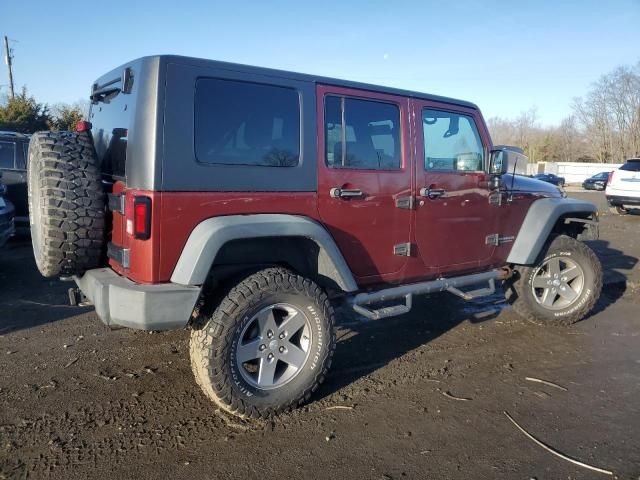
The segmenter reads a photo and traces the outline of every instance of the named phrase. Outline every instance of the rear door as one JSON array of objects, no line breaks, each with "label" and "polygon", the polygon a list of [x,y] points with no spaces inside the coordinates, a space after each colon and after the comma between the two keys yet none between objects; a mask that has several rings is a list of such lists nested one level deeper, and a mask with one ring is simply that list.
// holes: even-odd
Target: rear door
[{"label": "rear door", "polygon": [[391,282],[399,280],[410,253],[411,199],[411,158],[409,148],[408,100],[402,97],[337,87],[319,85],[317,89],[317,108],[319,137],[318,148],[318,205],[320,218],[330,231],[359,283]]},{"label": "rear door", "polygon": [[493,262],[498,240],[500,206],[501,200],[499,193],[491,194],[488,187],[488,175],[485,170],[485,161],[490,144],[490,139],[478,110],[465,107],[415,99],[412,103],[416,127],[416,190],[418,194],[416,209],[415,234],[419,252],[425,267],[429,269],[437,268],[439,273],[444,274],[488,266]]}]

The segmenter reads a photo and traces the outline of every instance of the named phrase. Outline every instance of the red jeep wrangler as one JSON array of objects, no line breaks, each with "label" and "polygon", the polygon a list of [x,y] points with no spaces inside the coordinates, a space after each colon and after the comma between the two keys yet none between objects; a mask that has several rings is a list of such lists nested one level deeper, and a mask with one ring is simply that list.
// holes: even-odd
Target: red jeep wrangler
[{"label": "red jeep wrangler", "polygon": [[225,410],[240,416],[268,416],[305,402],[327,374],[335,344],[333,298],[341,298],[366,319],[378,319],[409,312],[413,295],[444,291],[469,299],[493,293],[500,280],[514,309],[532,322],[568,325],[586,316],[599,296],[602,284],[601,265],[592,251],[578,240],[597,237],[597,216],[594,204],[565,198],[560,188],[519,175],[527,160],[515,147],[494,148],[478,107],[468,102],[419,93],[281,71],[177,56],[155,56],[137,59],[103,76],[92,86],[90,119],[79,123],[77,133],[36,133],[30,141],[28,173],[32,238],[37,265],[44,276],[73,277],[79,289],[72,289],[72,301],[91,302],[105,324],[152,330],[191,328],[191,361],[196,380],[208,396]]}]

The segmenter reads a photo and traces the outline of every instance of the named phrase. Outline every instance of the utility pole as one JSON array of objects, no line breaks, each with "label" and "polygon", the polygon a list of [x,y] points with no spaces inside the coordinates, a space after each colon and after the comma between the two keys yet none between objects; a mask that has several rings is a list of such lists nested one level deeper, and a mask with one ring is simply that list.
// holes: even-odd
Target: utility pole
[{"label": "utility pole", "polygon": [[12,100],[15,96],[13,77],[12,66],[12,57],[11,52],[9,48],[9,43],[8,38],[5,34],[4,38],[5,56],[5,62],[7,65],[8,69],[9,81],[10,97]]}]

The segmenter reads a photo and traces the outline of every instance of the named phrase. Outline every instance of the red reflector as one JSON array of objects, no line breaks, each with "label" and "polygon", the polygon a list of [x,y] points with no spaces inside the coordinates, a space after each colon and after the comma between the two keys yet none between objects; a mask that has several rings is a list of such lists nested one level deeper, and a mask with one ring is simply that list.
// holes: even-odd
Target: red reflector
[{"label": "red reflector", "polygon": [[91,122],[86,121],[82,120],[76,124],[76,131],[79,132],[83,132],[91,130],[92,126]]},{"label": "red reflector", "polygon": [[608,176],[608,180],[607,182],[609,185],[612,181],[613,177],[615,171],[611,171]]},{"label": "red reflector", "polygon": [[134,238],[145,240],[151,237],[151,199],[148,197],[134,197]]}]

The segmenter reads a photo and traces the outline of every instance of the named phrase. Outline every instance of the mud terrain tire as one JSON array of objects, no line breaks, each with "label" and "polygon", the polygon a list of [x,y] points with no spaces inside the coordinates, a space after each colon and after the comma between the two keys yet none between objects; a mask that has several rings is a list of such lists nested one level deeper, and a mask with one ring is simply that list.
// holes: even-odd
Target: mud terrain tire
[{"label": "mud terrain tire", "polygon": [[89,269],[99,266],[105,250],[105,196],[102,185],[99,165],[91,139],[86,133],[57,132],[38,132],[30,139],[27,171],[31,237],[37,267],[44,277],[79,274]]},{"label": "mud terrain tire", "polygon": [[[535,324],[546,325],[568,326],[583,319],[592,309],[600,295],[603,283],[602,267],[595,253],[585,244],[569,236],[561,235],[552,237],[543,250],[537,265],[517,267],[514,276],[504,287],[507,300],[519,315]],[[562,268],[567,272],[570,265],[576,266],[581,272],[581,285],[574,299],[565,306],[560,302],[563,298],[560,294],[560,287],[565,291],[571,286],[561,280],[570,276],[563,277]],[[540,300],[544,295],[544,288],[534,288],[537,280],[546,287],[547,282],[554,282],[554,277],[550,268],[545,272],[545,265],[552,265],[554,261],[559,263],[561,271],[559,275],[557,288],[551,284],[555,289],[552,294],[557,300],[560,306],[545,307]],[[573,278],[570,282],[577,281]]]},{"label": "mud terrain tire", "polygon": [[[191,366],[197,382],[207,396],[222,409],[238,417],[266,418],[291,409],[308,400],[324,379],[330,366],[335,345],[334,322],[334,312],[325,292],[312,281],[283,268],[271,267],[247,276],[227,294],[209,318],[192,329],[190,344]],[[276,339],[286,337],[285,326],[291,317],[284,316],[271,336],[263,335],[262,322],[269,324],[267,320],[257,320],[266,310],[284,305],[297,311],[291,318],[302,314],[304,325],[280,342],[294,341],[296,335],[300,342],[306,336],[306,355],[291,379],[279,385],[272,375],[273,384],[266,387],[258,385],[263,366],[272,351],[278,366],[287,366],[280,378],[291,368],[279,358],[277,351],[286,345],[293,351],[291,344],[279,343]],[[241,359],[242,349],[253,343],[260,359],[250,361],[257,362],[255,381],[251,379]],[[254,326],[257,321],[258,329],[250,340],[246,340],[247,329]]]}]

